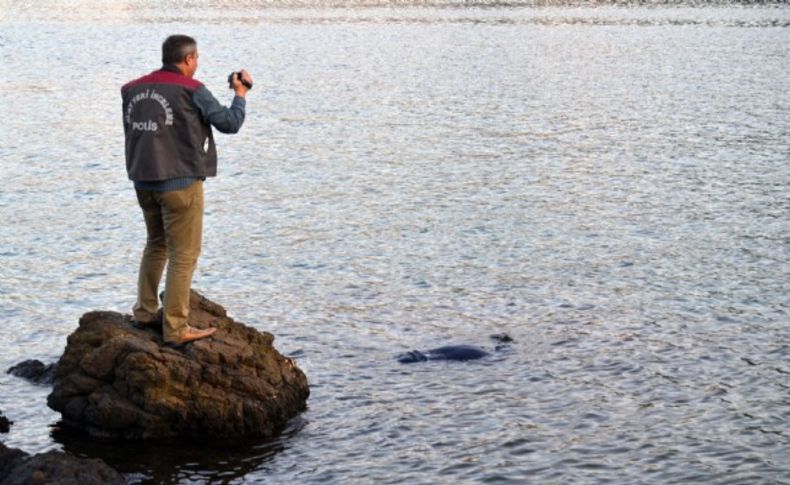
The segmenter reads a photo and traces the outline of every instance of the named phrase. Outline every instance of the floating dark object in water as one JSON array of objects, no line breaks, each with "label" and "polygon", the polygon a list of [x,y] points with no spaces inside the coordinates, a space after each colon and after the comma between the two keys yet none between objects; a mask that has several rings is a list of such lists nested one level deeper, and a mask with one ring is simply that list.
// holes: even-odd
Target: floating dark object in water
[{"label": "floating dark object in water", "polygon": [[511,343],[515,341],[508,334],[504,333],[500,333],[498,334],[494,334],[490,336],[490,338],[498,342],[503,343]]},{"label": "floating dark object in water", "polygon": [[[401,363],[413,363],[434,360],[465,361],[481,359],[490,355],[490,352],[480,347],[471,345],[450,345],[424,351],[413,350],[399,355],[396,360]],[[499,351],[509,346],[507,344],[514,341],[509,335],[502,333],[489,336],[494,340],[504,345],[497,345],[494,350]]]},{"label": "floating dark object in water", "polygon": [[445,346],[423,352],[419,351],[411,351],[400,355],[397,360],[401,363],[411,363],[432,360],[447,360],[462,361],[479,359],[491,355],[480,347],[469,345],[452,345],[450,346]]}]

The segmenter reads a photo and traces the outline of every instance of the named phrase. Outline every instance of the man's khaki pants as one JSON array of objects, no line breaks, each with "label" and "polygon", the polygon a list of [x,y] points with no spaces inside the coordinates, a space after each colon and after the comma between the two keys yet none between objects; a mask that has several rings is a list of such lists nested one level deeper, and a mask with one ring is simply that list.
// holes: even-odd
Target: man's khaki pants
[{"label": "man's khaki pants", "polygon": [[163,334],[165,340],[176,340],[186,331],[189,314],[189,300],[192,277],[201,250],[202,224],[204,205],[202,181],[197,181],[185,189],[166,192],[137,190],[137,198],[143,213],[147,229],[147,241],[140,264],[138,280],[138,298],[133,310],[135,319],[142,322],[149,322],[155,320],[158,308],[158,288],[166,261],[168,262],[163,305],[164,309]]}]

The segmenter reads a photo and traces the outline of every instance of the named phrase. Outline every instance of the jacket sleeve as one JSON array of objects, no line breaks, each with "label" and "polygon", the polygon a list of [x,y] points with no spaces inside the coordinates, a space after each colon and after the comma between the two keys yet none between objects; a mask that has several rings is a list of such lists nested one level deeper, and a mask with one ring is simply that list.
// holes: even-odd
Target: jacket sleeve
[{"label": "jacket sleeve", "polygon": [[222,105],[205,86],[201,86],[193,93],[193,100],[200,112],[202,119],[213,126],[222,133],[232,134],[238,132],[244,122],[245,114],[246,101],[243,97],[235,96],[229,108]]}]

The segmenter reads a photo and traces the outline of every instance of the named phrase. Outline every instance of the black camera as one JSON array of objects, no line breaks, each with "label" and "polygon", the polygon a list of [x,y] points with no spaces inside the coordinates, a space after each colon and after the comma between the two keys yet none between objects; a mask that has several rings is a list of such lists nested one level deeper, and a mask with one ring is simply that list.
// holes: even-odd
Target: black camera
[{"label": "black camera", "polygon": [[233,89],[232,88],[232,82],[234,78],[234,77],[240,81],[247,89],[252,89],[253,85],[252,83],[247,81],[247,80],[242,78],[242,76],[241,72],[233,72],[228,76],[228,80],[229,88]]}]

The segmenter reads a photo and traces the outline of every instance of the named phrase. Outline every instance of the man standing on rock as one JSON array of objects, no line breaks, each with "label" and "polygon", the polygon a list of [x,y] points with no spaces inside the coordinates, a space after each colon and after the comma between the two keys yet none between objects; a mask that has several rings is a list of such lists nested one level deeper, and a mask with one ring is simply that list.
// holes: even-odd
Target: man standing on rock
[{"label": "man standing on rock", "polygon": [[163,302],[163,337],[167,343],[180,344],[210,336],[216,329],[197,329],[188,326],[191,280],[201,249],[203,210],[203,182],[206,177],[216,176],[217,158],[211,125],[228,134],[239,132],[245,117],[245,97],[252,84],[252,77],[244,70],[232,77],[231,86],[235,93],[230,109],[222,106],[203,84],[192,78],[198,67],[198,49],[195,39],[184,35],[171,35],[162,44],[162,68],[122,86],[126,165],[129,178],[134,182],[137,198],[143,213],[147,230],[147,241],[139,268],[137,301],[132,311],[139,326],[157,326],[158,297],[157,293],[164,267],[168,263]]}]

